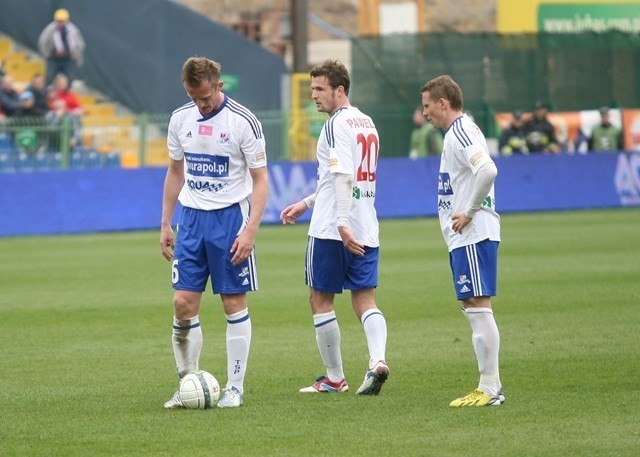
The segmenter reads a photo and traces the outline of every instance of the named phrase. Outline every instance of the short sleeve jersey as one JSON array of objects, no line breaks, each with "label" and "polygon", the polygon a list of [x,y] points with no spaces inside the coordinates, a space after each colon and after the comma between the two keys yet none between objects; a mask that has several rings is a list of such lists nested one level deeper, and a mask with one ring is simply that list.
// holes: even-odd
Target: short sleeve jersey
[{"label": "short sleeve jersey", "polygon": [[213,210],[228,207],[248,197],[252,191],[252,182],[249,169],[264,167],[267,163],[265,142],[260,121],[246,108],[225,95],[224,100],[219,109],[204,117],[193,102],[188,103],[173,112],[169,122],[167,143],[170,157],[175,160],[185,160],[185,180],[178,199],[183,206],[203,210]]},{"label": "short sleeve jersey", "polygon": [[488,151],[485,138],[478,126],[465,115],[461,115],[453,122],[445,134],[439,172],[438,191],[438,212],[442,232],[449,251],[485,240],[500,241],[500,219],[495,209],[495,198],[494,185],[490,190],[480,209],[461,233],[454,232],[452,228],[452,215],[465,212],[468,201],[472,195],[475,180],[475,176],[482,165],[489,162],[494,163]]},{"label": "short sleeve jersey", "polygon": [[366,246],[379,247],[379,230],[375,204],[379,138],[375,125],[371,118],[354,107],[348,106],[335,111],[323,126],[317,144],[318,178],[315,204],[309,228],[309,235],[321,239],[341,240],[337,227],[337,205],[335,189],[335,172],[353,176],[353,185],[349,226],[355,238]]}]

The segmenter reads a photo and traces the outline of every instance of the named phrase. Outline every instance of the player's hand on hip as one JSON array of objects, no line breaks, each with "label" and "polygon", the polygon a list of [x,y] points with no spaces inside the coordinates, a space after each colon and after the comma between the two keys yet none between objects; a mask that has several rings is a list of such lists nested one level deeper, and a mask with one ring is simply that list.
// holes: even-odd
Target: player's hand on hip
[{"label": "player's hand on hip", "polygon": [[462,233],[462,231],[469,223],[472,219],[468,217],[463,214],[454,214],[452,217],[452,229],[457,233]]}]

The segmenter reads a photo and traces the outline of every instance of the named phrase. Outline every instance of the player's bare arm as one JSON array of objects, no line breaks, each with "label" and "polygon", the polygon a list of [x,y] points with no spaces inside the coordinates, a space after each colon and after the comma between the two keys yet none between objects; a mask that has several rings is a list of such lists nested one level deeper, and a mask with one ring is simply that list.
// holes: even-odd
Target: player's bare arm
[{"label": "player's bare arm", "polygon": [[250,169],[253,185],[251,203],[251,209],[247,226],[238,236],[234,242],[230,251],[233,255],[231,261],[233,265],[240,264],[250,256],[255,244],[255,240],[266,205],[268,190],[268,175],[266,167],[259,167],[261,168]]},{"label": "player's bare arm", "polygon": [[184,176],[184,161],[171,160],[166,175],[163,190],[163,199],[161,225],[160,242],[161,252],[164,258],[170,261],[173,257],[173,252],[175,245],[174,233],[171,226],[171,222],[180,190],[183,184]]}]

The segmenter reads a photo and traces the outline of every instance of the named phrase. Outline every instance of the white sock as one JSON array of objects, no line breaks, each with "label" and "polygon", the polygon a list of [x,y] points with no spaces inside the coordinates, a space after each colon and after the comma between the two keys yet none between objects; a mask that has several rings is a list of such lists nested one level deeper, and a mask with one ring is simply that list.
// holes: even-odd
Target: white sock
[{"label": "white sock", "polygon": [[489,308],[468,308],[463,310],[472,327],[472,337],[473,345],[478,362],[478,367],[480,374],[480,380],[478,388],[488,395],[492,396],[496,396],[501,385],[499,377],[499,364],[498,360],[500,343],[500,335],[494,318],[493,311]]},{"label": "white sock", "polygon": [[335,311],[326,313],[316,314],[313,317],[316,334],[317,344],[324,364],[327,370],[327,375],[330,381],[334,382],[338,382],[344,379],[344,375],[341,356],[340,343],[341,337]]},{"label": "white sock", "polygon": [[188,319],[180,320],[174,317],[172,339],[172,344],[179,378],[183,377],[190,372],[198,370],[200,353],[203,345],[203,336],[199,321],[199,317],[197,316]]},{"label": "white sock", "polygon": [[228,379],[226,388],[234,386],[243,394],[243,388],[244,378],[246,371],[252,332],[251,322],[247,308],[231,315],[226,315],[227,321],[226,339],[227,355],[227,369]]},{"label": "white sock", "polygon": [[369,369],[373,368],[376,363],[381,360],[385,360],[387,333],[386,321],[380,310],[375,307],[364,312],[361,317],[361,321],[363,325],[367,341],[370,356]]}]

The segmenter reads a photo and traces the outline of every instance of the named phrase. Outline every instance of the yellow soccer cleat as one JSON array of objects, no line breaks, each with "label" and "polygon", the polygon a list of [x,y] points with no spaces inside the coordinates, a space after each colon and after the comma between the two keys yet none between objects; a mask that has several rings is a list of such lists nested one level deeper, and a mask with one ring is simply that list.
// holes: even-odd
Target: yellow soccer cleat
[{"label": "yellow soccer cleat", "polygon": [[500,397],[498,396],[492,397],[486,394],[481,390],[476,388],[472,392],[465,396],[452,401],[449,406],[454,407],[466,407],[497,406],[501,404]]}]

